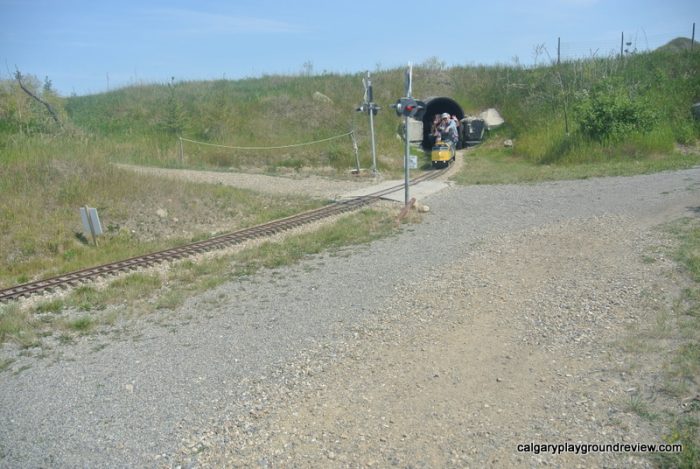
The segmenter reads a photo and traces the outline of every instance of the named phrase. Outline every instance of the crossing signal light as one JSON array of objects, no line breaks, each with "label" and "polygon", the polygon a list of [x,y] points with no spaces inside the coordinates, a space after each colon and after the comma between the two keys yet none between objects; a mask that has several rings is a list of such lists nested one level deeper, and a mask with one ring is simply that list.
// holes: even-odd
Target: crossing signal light
[{"label": "crossing signal light", "polygon": [[404,97],[399,99],[392,107],[394,108],[398,116],[404,116],[411,117],[418,120],[421,120],[425,112],[426,107],[424,102],[416,100],[413,98],[408,97]]}]

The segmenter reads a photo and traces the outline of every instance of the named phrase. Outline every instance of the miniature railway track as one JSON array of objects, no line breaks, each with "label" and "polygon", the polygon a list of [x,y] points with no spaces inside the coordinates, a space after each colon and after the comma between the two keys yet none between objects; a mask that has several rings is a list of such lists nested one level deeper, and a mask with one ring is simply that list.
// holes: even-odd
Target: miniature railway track
[{"label": "miniature railway track", "polygon": [[[202,253],[238,244],[244,241],[269,236],[325,218],[358,209],[377,202],[383,196],[400,190],[405,186],[401,184],[368,195],[341,201],[316,209],[304,212],[285,218],[193,243],[94,267],[84,269],[41,280],[31,282],[0,290],[0,302],[21,298],[62,288],[68,288],[101,277],[138,269],[169,261],[176,260]],[[444,173],[446,170],[434,170],[426,173],[412,180],[411,185],[434,178]]]}]

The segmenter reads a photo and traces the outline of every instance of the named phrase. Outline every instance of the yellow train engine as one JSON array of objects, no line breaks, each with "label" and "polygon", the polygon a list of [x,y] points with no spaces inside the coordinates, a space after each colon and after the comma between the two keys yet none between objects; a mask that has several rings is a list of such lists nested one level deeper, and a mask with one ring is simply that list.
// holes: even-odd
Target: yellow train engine
[{"label": "yellow train engine", "polygon": [[450,162],[455,160],[456,151],[455,146],[447,142],[439,141],[434,144],[431,151],[431,160],[433,168],[444,168],[448,166]]}]

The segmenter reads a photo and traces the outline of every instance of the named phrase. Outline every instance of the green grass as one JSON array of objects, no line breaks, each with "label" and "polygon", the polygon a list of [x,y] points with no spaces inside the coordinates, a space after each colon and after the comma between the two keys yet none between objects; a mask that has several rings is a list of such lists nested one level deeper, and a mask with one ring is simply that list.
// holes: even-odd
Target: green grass
[{"label": "green grass", "polygon": [[[676,405],[691,397],[700,395],[700,312],[700,222],[696,219],[684,219],[671,225],[668,230],[679,242],[672,255],[689,281],[689,286],[685,288],[674,309],[677,316],[676,327],[673,335],[677,344],[664,366],[663,391],[672,398],[675,405],[670,409],[661,409],[664,416],[661,420],[665,428],[669,429],[664,435],[664,440],[668,443],[683,443],[683,452],[675,454],[667,453],[660,453],[653,455],[653,460],[661,467],[694,469],[700,467],[700,405],[691,400],[684,409]],[[642,412],[652,413],[652,410],[642,408]]]},{"label": "green grass", "polygon": [[[169,180],[134,174],[110,165],[105,149],[110,145],[100,140],[85,144],[60,138],[27,137],[15,143],[6,143],[0,153],[0,163],[3,169],[0,179],[0,247],[0,287],[5,287],[166,248],[211,236],[212,228],[235,230],[320,206],[323,202],[295,196],[275,197],[225,186],[179,182],[175,184]],[[99,238],[100,246],[96,249],[84,235],[78,209],[83,205],[97,206],[105,235]],[[167,217],[158,216],[157,211],[166,211]]]},{"label": "green grass", "polygon": [[658,415],[654,413],[651,409],[649,404],[641,397],[637,395],[632,395],[629,399],[627,406],[627,410],[636,414],[642,418],[646,420],[653,421],[657,419]]},{"label": "green grass", "polygon": [[507,184],[530,183],[570,179],[582,179],[605,176],[627,176],[671,170],[686,169],[700,164],[700,154],[684,154],[671,152],[667,154],[636,158],[630,158],[623,156],[595,162],[558,164],[544,164],[533,162],[518,154],[517,150],[501,148],[497,143],[490,143],[482,147],[472,148],[465,155],[465,164],[460,172],[452,178],[459,184]]}]

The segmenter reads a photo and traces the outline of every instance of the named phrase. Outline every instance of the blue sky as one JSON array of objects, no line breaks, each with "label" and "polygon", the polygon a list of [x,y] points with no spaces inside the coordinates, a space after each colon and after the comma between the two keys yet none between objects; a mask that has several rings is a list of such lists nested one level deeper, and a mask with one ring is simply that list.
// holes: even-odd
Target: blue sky
[{"label": "blue sky", "polygon": [[[533,64],[536,46],[544,45],[551,56],[556,56],[557,38],[561,37],[563,53],[579,55],[604,54],[619,48],[621,32],[641,50],[655,48],[678,36],[690,37],[693,23],[700,21],[700,0],[541,0],[511,1],[499,0],[383,1],[355,0],[351,2],[259,0],[119,0],[0,0],[0,79],[9,79],[17,68],[42,80],[47,76],[62,95],[95,93],[132,84],[204,79],[255,77],[265,74],[299,74],[310,63],[315,73],[328,72],[350,73],[416,64],[434,56],[449,65],[512,63],[516,56],[522,64]],[[700,23],[696,28],[696,40],[700,35]]]}]

